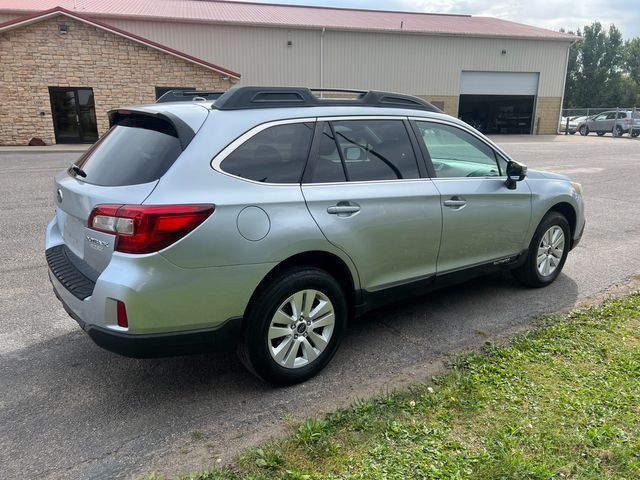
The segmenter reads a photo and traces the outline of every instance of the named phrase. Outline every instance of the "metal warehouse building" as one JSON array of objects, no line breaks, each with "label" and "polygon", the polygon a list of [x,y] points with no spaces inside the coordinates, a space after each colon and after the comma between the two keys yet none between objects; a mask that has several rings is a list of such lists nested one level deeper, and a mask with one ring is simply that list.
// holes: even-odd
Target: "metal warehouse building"
[{"label": "metal warehouse building", "polygon": [[[91,62],[86,51],[78,52],[72,41],[77,25],[86,24],[101,32],[93,36],[87,30],[81,40],[82,46],[109,41],[104,31],[134,43],[136,48],[125,47],[131,68],[119,73],[130,78],[130,92],[123,96],[123,103],[148,102],[167,88],[227,88],[238,81],[245,85],[294,85],[330,88],[378,89],[407,93],[426,98],[450,114],[464,119],[486,133],[556,133],[562,101],[569,46],[576,37],[540,28],[487,17],[364,10],[206,0],[3,0],[0,7],[0,48],[2,67],[0,94],[29,104],[31,109],[20,112],[23,123],[20,136],[0,130],[0,143],[20,143],[28,137],[55,137],[56,141],[91,141],[93,137],[59,135],[57,117],[70,124],[74,115],[80,120],[83,111],[60,112],[52,93],[57,87],[80,103],[79,89],[96,94],[92,106],[100,134],[107,127],[102,119],[107,109],[116,106],[112,93],[106,97],[100,76],[107,74],[106,69],[94,69],[89,75],[78,71]],[[32,80],[28,92],[12,72],[19,70],[25,57],[12,54],[17,44],[29,54],[46,58],[46,44],[55,45],[55,63],[66,66],[67,78],[58,71],[54,76],[41,75],[43,84]],[[133,74],[135,68],[146,68],[133,57],[141,46],[165,54],[151,75]],[[38,30],[20,17],[38,18],[39,12],[62,6],[46,19],[50,28]],[[180,64],[168,65],[169,59],[200,67],[188,75],[180,75]],[[0,108],[0,121],[16,115],[4,104]],[[35,90],[45,89],[43,101],[31,106]],[[113,55],[113,71],[119,72],[118,59],[127,55]],[[30,135],[27,119],[33,114],[34,131]],[[32,32],[17,39],[22,28],[32,28]],[[172,75],[160,75],[165,62]],[[74,61],[79,55],[86,60],[85,64]],[[39,133],[44,128],[50,135]]]}]

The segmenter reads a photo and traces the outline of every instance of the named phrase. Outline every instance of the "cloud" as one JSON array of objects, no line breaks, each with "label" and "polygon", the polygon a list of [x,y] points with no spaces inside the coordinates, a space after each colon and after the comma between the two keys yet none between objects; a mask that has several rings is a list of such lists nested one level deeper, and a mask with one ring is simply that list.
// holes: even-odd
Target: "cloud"
[{"label": "cloud", "polygon": [[623,0],[619,2],[608,0],[494,0],[490,1],[484,0],[342,0],[264,0],[269,3],[281,3],[374,9],[417,11],[436,13],[465,14],[494,17],[554,30],[562,28],[569,30],[576,30],[597,21],[606,26],[614,24],[619,28],[625,38],[640,37],[640,0]]}]

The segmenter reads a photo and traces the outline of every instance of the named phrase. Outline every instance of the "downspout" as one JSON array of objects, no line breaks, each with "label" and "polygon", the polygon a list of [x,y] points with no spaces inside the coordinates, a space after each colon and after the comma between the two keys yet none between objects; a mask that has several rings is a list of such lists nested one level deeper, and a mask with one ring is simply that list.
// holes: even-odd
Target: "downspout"
[{"label": "downspout", "polygon": [[[323,27],[321,31],[320,42],[320,66],[319,64],[320,70],[320,83],[319,88],[324,88],[323,81],[323,74],[324,52],[324,46],[323,44],[325,32],[325,27]],[[324,95],[321,91],[321,97]]]}]

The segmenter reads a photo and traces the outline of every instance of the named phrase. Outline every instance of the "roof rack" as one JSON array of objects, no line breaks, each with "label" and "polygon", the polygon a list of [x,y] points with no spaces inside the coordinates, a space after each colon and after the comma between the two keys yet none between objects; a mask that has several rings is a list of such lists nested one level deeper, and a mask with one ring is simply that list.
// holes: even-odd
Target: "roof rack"
[{"label": "roof rack", "polygon": [[170,90],[159,97],[155,103],[178,102],[205,101],[210,101],[218,99],[221,95],[225,93],[224,91],[207,91],[185,90]]},{"label": "roof rack", "polygon": [[[297,107],[338,106],[360,106],[414,109],[436,112],[442,111],[425,100],[413,96],[390,92],[343,89],[311,89],[304,87],[262,87],[248,86],[232,88],[218,98],[212,108],[220,110],[233,110],[271,108]],[[315,96],[313,92],[328,92],[356,94],[355,98],[327,98]]]}]

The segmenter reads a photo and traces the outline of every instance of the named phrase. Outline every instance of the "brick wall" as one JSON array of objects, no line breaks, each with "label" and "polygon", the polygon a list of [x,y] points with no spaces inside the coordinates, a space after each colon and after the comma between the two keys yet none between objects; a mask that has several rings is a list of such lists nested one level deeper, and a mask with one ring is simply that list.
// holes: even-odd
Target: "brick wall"
[{"label": "brick wall", "polygon": [[[41,137],[48,145],[55,141],[48,86],[93,88],[99,135],[103,134],[108,128],[107,110],[124,105],[155,102],[155,86],[179,87],[183,86],[204,89],[227,90],[232,84],[233,79],[225,80],[222,74],[95,27],[66,17],[59,16],[0,34],[0,145],[25,145],[33,137]],[[58,24],[66,24],[69,30],[67,34],[58,33]]]},{"label": "brick wall", "polygon": [[537,100],[535,119],[537,123],[534,127],[534,134],[557,134],[561,108],[561,97],[538,97]]}]

